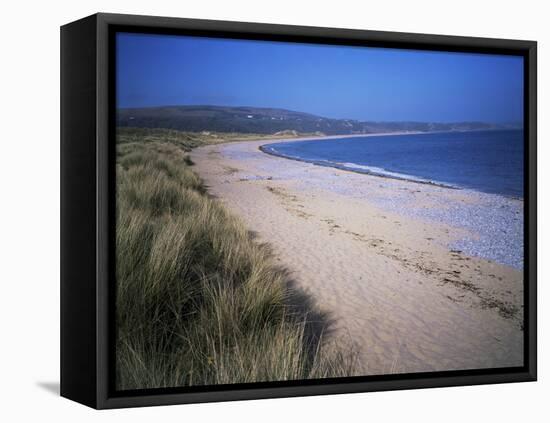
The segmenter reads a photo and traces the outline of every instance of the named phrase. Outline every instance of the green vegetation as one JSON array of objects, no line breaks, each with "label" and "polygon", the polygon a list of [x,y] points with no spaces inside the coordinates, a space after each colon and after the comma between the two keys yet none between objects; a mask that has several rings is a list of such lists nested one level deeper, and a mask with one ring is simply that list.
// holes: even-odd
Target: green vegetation
[{"label": "green vegetation", "polygon": [[116,305],[117,337],[116,348],[117,390],[332,377],[351,375],[354,369],[354,357],[326,340],[327,320],[303,293],[292,287],[286,271],[276,267],[269,249],[253,240],[246,228],[219,203],[208,196],[201,180],[191,169],[192,162],[186,153],[194,147],[222,137],[162,130],[139,130],[125,129],[118,132],[117,153],[117,216],[116,255],[117,282]]},{"label": "green vegetation", "polygon": [[252,140],[286,138],[313,136],[320,134],[300,133],[293,131],[285,131],[273,134],[241,133],[230,133],[203,131],[201,132],[189,132],[160,128],[147,128],[121,127],[117,129],[117,144],[138,143],[146,144],[157,143],[169,143],[181,149],[186,152],[190,151],[194,148],[203,145]]},{"label": "green vegetation", "polygon": [[513,125],[485,123],[481,122],[456,122],[452,123],[430,122],[388,122],[360,121],[352,119],[333,119],[306,113],[281,109],[249,107],[209,106],[169,106],[142,108],[117,109],[117,126],[122,127],[163,128],[198,132],[207,130],[220,133],[238,132],[244,134],[259,134],[270,135],[278,132],[293,131],[300,133],[335,135],[405,131],[415,131],[428,132],[437,131],[495,129],[504,129],[517,126]]}]

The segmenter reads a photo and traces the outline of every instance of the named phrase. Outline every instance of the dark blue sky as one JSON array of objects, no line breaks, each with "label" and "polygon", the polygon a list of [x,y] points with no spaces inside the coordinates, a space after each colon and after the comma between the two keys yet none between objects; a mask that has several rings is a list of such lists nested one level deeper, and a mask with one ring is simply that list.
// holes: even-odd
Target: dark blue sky
[{"label": "dark blue sky", "polygon": [[187,104],[271,107],[307,112],[327,117],[364,120],[397,121],[409,120],[446,122],[471,120],[493,122],[521,122],[523,117],[523,62],[521,57],[474,54],[413,51],[390,49],[334,46],[160,35],[117,34],[117,107],[139,107]]}]

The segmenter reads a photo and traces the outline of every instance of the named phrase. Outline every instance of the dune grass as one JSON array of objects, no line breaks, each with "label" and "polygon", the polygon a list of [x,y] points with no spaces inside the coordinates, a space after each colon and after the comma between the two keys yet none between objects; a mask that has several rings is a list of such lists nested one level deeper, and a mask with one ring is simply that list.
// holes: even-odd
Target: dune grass
[{"label": "dune grass", "polygon": [[147,128],[119,127],[117,130],[117,143],[127,143],[136,142],[143,143],[162,142],[160,143],[168,142],[179,147],[187,152],[200,145],[225,143],[230,142],[265,139],[278,139],[282,137],[289,138],[325,135],[320,133],[301,133],[294,131],[285,131],[275,134],[235,133],[212,132],[208,131],[198,132],[189,132],[158,128],[151,129]]},{"label": "dune grass", "polygon": [[309,298],[294,287],[285,271],[276,267],[268,247],[255,241],[243,224],[217,201],[209,197],[201,180],[192,170],[192,163],[186,152],[204,141],[175,131],[145,133],[127,131],[119,134],[117,146],[116,320],[117,324],[116,365],[116,385],[118,390],[333,377],[352,375],[354,368],[354,356],[328,341],[326,317],[314,306]]}]

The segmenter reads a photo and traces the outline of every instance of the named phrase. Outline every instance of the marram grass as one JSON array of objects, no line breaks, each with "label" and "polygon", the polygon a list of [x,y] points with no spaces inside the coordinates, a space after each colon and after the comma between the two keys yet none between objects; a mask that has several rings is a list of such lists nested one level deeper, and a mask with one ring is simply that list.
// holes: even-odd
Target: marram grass
[{"label": "marram grass", "polygon": [[119,133],[117,149],[116,312],[116,385],[118,390],[290,380],[346,376],[354,373],[354,356],[351,352],[339,350],[326,334],[326,317],[318,311],[306,295],[291,287],[287,273],[275,265],[268,247],[255,241],[242,223],[218,202],[208,196],[201,180],[191,169],[192,162],[185,153],[202,142],[185,134],[172,131],[141,131]]}]

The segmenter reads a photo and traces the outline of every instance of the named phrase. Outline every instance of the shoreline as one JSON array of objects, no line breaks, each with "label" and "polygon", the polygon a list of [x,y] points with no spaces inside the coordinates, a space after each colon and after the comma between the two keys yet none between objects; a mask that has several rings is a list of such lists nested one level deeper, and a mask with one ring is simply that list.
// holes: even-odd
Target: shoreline
[{"label": "shoreline", "polygon": [[[341,176],[340,181],[352,179],[350,186],[345,184],[321,183],[326,189],[353,197],[369,196],[369,192],[362,192],[361,185],[372,180],[360,178],[373,178],[372,183],[383,182],[394,185],[398,190],[369,201],[389,212],[397,212],[401,215],[434,223],[440,223],[465,229],[469,235],[446,245],[449,249],[465,251],[465,253],[523,270],[523,212],[524,202],[523,198],[501,194],[485,192],[468,188],[457,188],[435,183],[424,183],[414,180],[356,171],[336,166],[323,165],[282,155],[266,153],[260,148],[266,144],[266,140],[258,140],[220,145],[220,149],[228,153],[230,159],[236,159],[240,162],[247,160],[252,156],[265,164],[275,162],[262,160],[266,158],[282,162],[277,168],[289,163],[297,163],[301,172],[309,166],[318,169],[324,180],[333,170],[336,176]],[[398,195],[401,191],[425,194],[426,199],[433,206],[428,206],[416,198],[408,199]],[[274,174],[269,179],[278,178],[275,174],[277,170],[270,166],[269,172]],[[462,207],[466,204],[481,203],[479,207]],[[240,181],[255,179],[257,177],[245,177]],[[438,201],[446,197],[452,202]],[[238,150],[242,150],[246,153],[242,157]],[[287,139],[283,142],[293,142],[295,139]],[[501,233],[500,237],[495,238],[494,233]],[[453,207],[453,213],[445,211]],[[395,132],[387,135],[400,135]],[[392,200],[396,195],[398,199]]]},{"label": "shoreline", "polygon": [[390,174],[379,173],[367,170],[354,169],[338,163],[326,162],[303,159],[282,154],[266,148],[267,143],[259,146],[258,149],[262,152],[266,154],[290,160],[294,160],[300,162],[307,163],[319,166],[329,167],[345,171],[361,174],[391,179],[401,180],[416,183],[436,186],[449,189],[463,189],[463,188],[439,182],[428,180],[418,179],[389,175]]},{"label": "shoreline", "polygon": [[[289,156],[267,148],[268,144],[297,142],[304,141],[321,141],[331,139],[384,136],[415,135],[439,133],[468,132],[489,131],[492,129],[484,130],[456,131],[443,131],[423,132],[419,131],[363,134],[359,135],[330,136],[314,138],[306,137],[302,138],[265,140],[266,142],[258,146],[259,151],[272,156],[325,167],[329,167],[345,171],[384,178],[400,180],[421,184],[430,185],[448,189],[471,191],[492,195],[496,195],[523,202],[525,198],[515,195],[483,191],[451,184],[439,181],[425,179],[421,177],[417,177],[413,175],[392,175],[390,170],[386,173],[373,171],[369,169],[362,170],[358,168],[352,168],[343,164],[335,162],[316,160],[311,160]],[[366,164],[360,166],[369,167]]]},{"label": "shoreline", "polygon": [[[390,136],[409,135],[434,134],[457,133],[476,132],[497,131],[501,131],[505,129],[486,128],[488,129],[453,130],[441,131],[406,131],[384,132],[371,133],[353,134],[331,135],[321,135],[287,138],[289,137],[277,138],[271,138],[259,139],[256,141],[265,141],[277,143],[299,141],[319,141],[332,139],[366,137]],[[243,142],[247,140],[233,140],[230,142]],[[511,130],[524,130],[521,128],[512,128]],[[248,140],[250,142],[254,142],[254,140]]]},{"label": "shoreline", "polygon": [[[430,132],[414,131],[397,131],[395,132],[367,133],[363,134],[354,134],[332,135],[324,135],[320,136],[318,135],[292,137],[274,138],[264,138],[256,140],[232,140],[231,143],[250,142],[284,143],[303,141],[319,141],[335,139],[361,138],[366,137],[391,136],[425,134],[451,132],[459,132],[457,131],[434,131]],[[460,131],[464,133],[469,131]]]},{"label": "shoreline", "polygon": [[[265,154],[257,149],[266,140],[199,147],[191,153],[197,172],[207,185],[209,192],[245,223],[261,242],[269,244],[282,267],[288,270],[298,287],[309,293],[334,322],[329,337],[360,351],[361,375],[519,366],[523,361],[522,339],[523,275],[520,270],[471,254],[460,243],[467,240],[483,245],[484,234],[477,231],[479,225],[474,216],[508,207],[520,207],[519,203],[492,195],[411,183],[407,181],[364,175]],[[493,225],[507,225],[506,220],[486,223],[489,236],[494,233]],[[472,227],[460,226],[461,221],[473,222]],[[431,213],[436,217],[425,220],[424,215]]]}]

